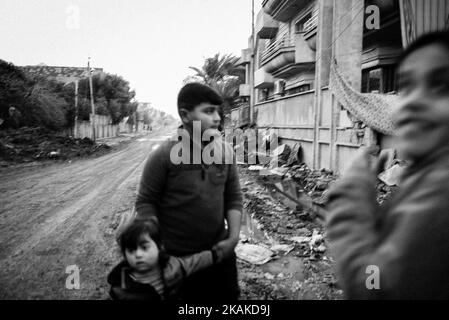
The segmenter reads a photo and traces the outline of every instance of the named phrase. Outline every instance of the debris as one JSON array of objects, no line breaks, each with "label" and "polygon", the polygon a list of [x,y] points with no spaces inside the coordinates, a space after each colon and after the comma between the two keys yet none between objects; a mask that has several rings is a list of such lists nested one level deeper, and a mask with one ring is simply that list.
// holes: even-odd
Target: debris
[{"label": "debris", "polygon": [[301,287],[302,287],[300,282],[299,281],[295,281],[295,283],[294,281],[291,288],[293,292],[295,292],[301,289]]},{"label": "debris", "polygon": [[301,244],[302,243],[309,243],[311,241],[311,237],[301,236],[295,236],[297,237],[292,237],[291,240],[293,241]]},{"label": "debris", "polygon": [[249,166],[248,169],[248,170],[253,171],[258,171],[266,169],[262,166],[258,165],[251,165],[253,166]]},{"label": "debris", "polygon": [[310,243],[312,246],[316,246],[323,242],[324,241],[324,237],[320,234],[319,233],[317,229],[314,229],[313,232]]},{"label": "debris", "polygon": [[383,172],[378,175],[378,178],[387,185],[390,186],[397,186],[404,171],[404,167],[400,166],[399,164],[395,164],[390,168]]},{"label": "debris", "polygon": [[290,245],[282,244],[276,244],[278,245],[274,245],[269,249],[272,251],[277,253],[278,252],[283,252],[285,256],[286,255],[294,249],[294,247]]},{"label": "debris", "polygon": [[9,129],[0,131],[0,159],[12,162],[27,162],[39,160],[54,159],[61,159],[66,160],[71,158],[89,155],[96,153],[102,153],[112,148],[105,144],[97,144],[89,138],[78,139],[55,132],[39,127],[29,128],[31,127],[23,127],[18,129]]},{"label": "debris", "polygon": [[291,150],[290,146],[286,144],[283,144],[278,147],[272,152],[271,157],[272,155],[272,159],[270,162],[270,168],[275,168],[280,166],[286,164],[289,158]]},{"label": "debris", "polygon": [[269,280],[273,280],[275,277],[275,276],[269,273],[265,273],[264,276],[265,278]]},{"label": "debris", "polygon": [[299,164],[302,160],[302,148],[301,144],[297,143],[295,143],[293,147],[287,160],[287,166],[291,166],[294,164]]},{"label": "debris", "polygon": [[272,158],[272,157],[262,152],[252,152],[248,154],[248,159],[252,159],[252,161],[257,161],[251,163],[256,163],[264,165],[269,164]]},{"label": "debris", "polygon": [[58,151],[53,151],[49,153],[48,156],[50,158],[56,158],[60,156],[60,152]]},{"label": "debris", "polygon": [[273,176],[275,175],[271,170],[265,169],[263,169],[259,171],[259,175],[262,176]]},{"label": "debris", "polygon": [[289,168],[287,167],[276,167],[278,168],[271,169],[270,172],[275,175],[282,176],[280,177],[285,176],[285,174],[288,172]]},{"label": "debris", "polygon": [[272,259],[273,252],[269,249],[260,245],[248,244],[239,244],[235,249],[237,257],[249,263],[257,265],[261,265],[266,263]]}]

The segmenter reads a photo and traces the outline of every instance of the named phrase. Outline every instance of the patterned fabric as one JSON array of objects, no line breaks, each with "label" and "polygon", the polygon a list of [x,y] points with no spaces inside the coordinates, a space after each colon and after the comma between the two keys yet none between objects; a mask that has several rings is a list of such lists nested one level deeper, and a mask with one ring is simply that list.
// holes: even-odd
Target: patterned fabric
[{"label": "patterned fabric", "polygon": [[341,73],[335,61],[331,64],[330,83],[330,90],[342,107],[347,110],[358,120],[363,122],[369,127],[379,132],[389,135],[394,135],[394,127],[392,117],[393,106],[398,102],[398,95],[366,93],[361,93],[355,90],[348,82]]}]

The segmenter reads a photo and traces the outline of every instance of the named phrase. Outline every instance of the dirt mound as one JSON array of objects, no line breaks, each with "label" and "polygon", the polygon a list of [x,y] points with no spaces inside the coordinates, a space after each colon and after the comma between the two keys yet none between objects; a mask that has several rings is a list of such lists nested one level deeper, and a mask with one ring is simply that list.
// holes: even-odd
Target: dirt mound
[{"label": "dirt mound", "polygon": [[107,152],[111,147],[105,144],[98,144],[88,138],[78,139],[58,133],[50,131],[40,127],[31,128],[25,127],[21,129],[0,131],[0,160],[17,163],[53,159],[60,159],[64,160],[96,154],[102,154]]}]

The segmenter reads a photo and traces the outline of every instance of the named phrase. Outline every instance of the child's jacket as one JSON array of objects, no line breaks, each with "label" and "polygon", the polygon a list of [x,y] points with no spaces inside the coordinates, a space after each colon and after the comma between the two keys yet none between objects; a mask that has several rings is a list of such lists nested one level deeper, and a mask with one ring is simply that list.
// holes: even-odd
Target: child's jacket
[{"label": "child's jacket", "polygon": [[[174,299],[181,284],[184,278],[213,264],[212,251],[204,251],[197,254],[180,258],[170,256],[165,267],[161,273],[160,278],[156,279],[151,283],[140,283],[134,280],[131,274],[131,269],[128,263],[124,260],[115,266],[108,276],[107,280],[111,287],[110,292],[111,298],[115,300],[144,300],[159,301],[163,299]],[[164,284],[162,288],[157,287],[160,283]]]}]

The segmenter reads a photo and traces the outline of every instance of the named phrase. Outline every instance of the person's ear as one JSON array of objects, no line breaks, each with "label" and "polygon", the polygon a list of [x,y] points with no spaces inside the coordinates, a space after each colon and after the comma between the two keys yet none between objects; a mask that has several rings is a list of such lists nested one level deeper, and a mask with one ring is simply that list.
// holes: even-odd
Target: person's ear
[{"label": "person's ear", "polygon": [[187,109],[181,108],[179,112],[180,114],[181,119],[184,124],[190,123],[191,122],[191,118],[190,113]]}]

